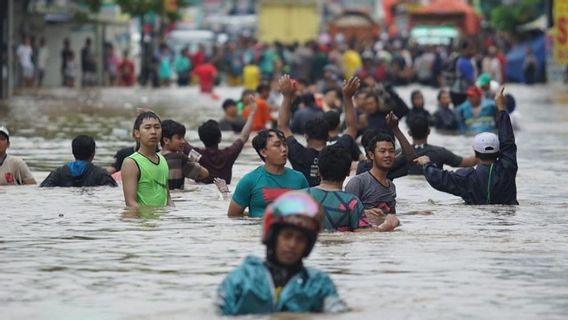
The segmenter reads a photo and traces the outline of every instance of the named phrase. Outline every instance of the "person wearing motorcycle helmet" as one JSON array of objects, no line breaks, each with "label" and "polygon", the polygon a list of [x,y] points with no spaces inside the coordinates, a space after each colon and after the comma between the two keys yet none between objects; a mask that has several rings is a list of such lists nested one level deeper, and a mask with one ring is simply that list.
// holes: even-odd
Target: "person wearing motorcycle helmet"
[{"label": "person wearing motorcycle helmet", "polygon": [[263,314],[277,312],[342,312],[348,310],[344,302],[339,298],[334,283],[325,272],[303,266],[303,259],[309,255],[313,248],[322,225],[323,215],[320,205],[308,194],[297,191],[291,191],[282,195],[267,207],[264,217],[262,243],[266,245],[266,260],[249,255],[242,264],[225,278],[218,288],[217,308],[219,313],[225,315]]}]

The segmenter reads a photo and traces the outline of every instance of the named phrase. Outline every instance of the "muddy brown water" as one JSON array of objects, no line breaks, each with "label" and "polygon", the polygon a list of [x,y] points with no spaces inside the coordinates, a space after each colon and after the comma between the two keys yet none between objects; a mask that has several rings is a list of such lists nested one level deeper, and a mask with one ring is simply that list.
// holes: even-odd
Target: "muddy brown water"
[{"label": "muddy brown water", "polygon": [[[568,176],[568,94],[565,89],[545,86],[524,87],[511,85],[506,89],[515,95],[522,118],[522,130],[517,133],[519,168],[517,179],[519,206],[466,206],[456,197],[435,191],[421,177],[406,177],[396,180],[401,226],[397,232],[367,234],[323,233],[306,264],[330,272],[342,297],[354,310],[335,319],[565,319],[568,314]],[[41,189],[36,186],[0,187],[0,319],[187,319],[215,317],[213,303],[216,288],[222,278],[249,254],[264,255],[264,248],[260,242],[260,221],[252,219],[231,220],[226,217],[227,202],[221,200],[214,187],[188,183],[185,191],[172,193],[177,207],[141,213],[138,217],[125,216],[121,188]],[[93,134],[97,141],[96,164],[107,166],[118,148],[133,144],[127,134],[135,115],[135,107],[148,106],[159,112],[163,118],[174,118],[189,127],[188,140],[198,144],[196,128],[201,121],[221,116],[220,102],[199,95],[195,88],[181,89],[105,89],[88,92],[53,89],[18,96],[0,108],[0,121],[13,131],[9,153],[24,157],[39,183],[52,169],[72,159],[70,141],[78,133]],[[461,155],[471,155],[471,137],[445,136],[433,132],[429,143],[441,145]],[[249,144],[238,159],[234,171],[235,181],[261,163]],[[428,109],[434,111],[435,91],[424,89]],[[239,89],[222,88],[219,92],[224,97],[238,97]],[[434,214],[427,216],[405,214],[417,210],[430,210]],[[405,100],[414,87],[399,89]],[[229,143],[235,136],[224,136],[224,143]],[[319,319],[327,315],[302,316]]]}]

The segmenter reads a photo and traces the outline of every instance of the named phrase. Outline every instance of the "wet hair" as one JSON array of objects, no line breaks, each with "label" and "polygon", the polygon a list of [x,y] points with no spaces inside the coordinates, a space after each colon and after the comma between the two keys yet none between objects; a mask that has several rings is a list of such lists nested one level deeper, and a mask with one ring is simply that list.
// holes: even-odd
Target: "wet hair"
[{"label": "wet hair", "polygon": [[361,144],[366,151],[368,143],[372,140],[372,138],[382,133],[384,133],[383,131],[375,128],[371,128],[364,131],[361,137]]},{"label": "wet hair", "polygon": [[319,172],[323,180],[337,182],[343,181],[350,173],[351,165],[351,158],[348,151],[343,147],[337,144],[329,146],[323,148],[320,153],[318,159]]},{"label": "wet hair", "polygon": [[95,141],[91,136],[83,135],[79,135],[72,140],[72,152],[76,160],[89,160],[94,155],[96,146]]},{"label": "wet hair", "polygon": [[161,121],[158,115],[155,113],[151,111],[147,111],[139,114],[138,115],[134,123],[133,129],[135,130],[139,130],[143,120],[148,119],[155,119],[159,121],[161,124]]},{"label": "wet hair", "polygon": [[500,152],[491,153],[487,154],[483,153],[478,153],[480,152],[475,151],[475,157],[481,159],[479,160],[488,161],[496,161],[499,156],[500,156]]},{"label": "wet hair", "polygon": [[410,135],[415,139],[423,139],[427,137],[429,132],[428,133],[429,127],[429,123],[427,118],[423,116],[416,116],[409,124]]},{"label": "wet hair", "polygon": [[202,124],[198,128],[198,133],[200,140],[204,143],[205,147],[215,147],[220,143],[221,139],[221,131],[218,122],[210,119]]},{"label": "wet hair", "polygon": [[186,129],[184,125],[180,123],[170,119],[169,119],[162,121],[162,134],[161,138],[160,143],[163,146],[165,143],[164,139],[166,138],[170,139],[176,134],[181,136],[184,137],[186,133]]},{"label": "wet hair", "polygon": [[238,104],[232,99],[227,99],[223,101],[222,106],[223,110],[225,110],[230,107],[232,106],[236,106]]},{"label": "wet hair", "polygon": [[379,134],[373,137],[368,143],[365,147],[367,154],[371,153],[375,153],[374,152],[376,148],[376,144],[379,142],[383,142],[383,141],[391,143],[395,148],[395,144],[393,138],[388,135],[383,133],[379,133]]},{"label": "wet hair", "polygon": [[437,95],[437,101],[440,101],[442,95],[445,94],[449,94],[449,93],[446,89],[443,89],[439,90],[439,91]]},{"label": "wet hair", "polygon": [[261,93],[265,91],[270,91],[270,87],[269,85],[265,83],[262,83],[258,85],[256,91],[257,93]]},{"label": "wet hair", "polygon": [[317,117],[317,118],[309,120],[305,123],[304,127],[304,131],[308,139],[327,141],[329,138],[329,126],[326,120],[322,117]]},{"label": "wet hair", "polygon": [[266,129],[261,131],[254,137],[252,141],[252,145],[255,150],[264,163],[265,159],[261,154],[261,150],[266,148],[268,139],[273,136],[276,137],[285,143],[286,138],[283,132],[277,129]]},{"label": "wet hair", "polygon": [[340,116],[338,112],[332,111],[328,111],[323,114],[323,119],[327,122],[329,131],[330,130],[332,130],[337,129],[340,123]]},{"label": "wet hair", "polygon": [[306,106],[308,107],[312,107],[315,106],[316,100],[315,101],[315,96],[311,93],[305,93],[299,97],[301,102]]}]

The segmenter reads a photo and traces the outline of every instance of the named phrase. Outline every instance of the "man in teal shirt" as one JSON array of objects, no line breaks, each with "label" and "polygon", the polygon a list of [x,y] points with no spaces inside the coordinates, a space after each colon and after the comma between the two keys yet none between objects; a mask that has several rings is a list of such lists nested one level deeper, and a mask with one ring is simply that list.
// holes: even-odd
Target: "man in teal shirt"
[{"label": "man in teal shirt", "polygon": [[259,155],[264,164],[246,175],[239,181],[233,195],[228,211],[228,217],[243,217],[245,208],[249,207],[249,216],[254,217],[263,217],[266,206],[286,191],[303,189],[309,186],[307,181],[302,173],[286,167],[288,149],[285,140],[285,136],[280,130],[268,129],[260,132],[252,141],[253,146]]},{"label": "man in teal shirt", "polygon": [[458,120],[458,124],[460,132],[470,135],[485,132],[494,132],[496,129],[495,121],[496,109],[493,101],[483,98],[483,90],[477,87],[470,87],[467,92],[467,100],[457,108],[456,112]]}]

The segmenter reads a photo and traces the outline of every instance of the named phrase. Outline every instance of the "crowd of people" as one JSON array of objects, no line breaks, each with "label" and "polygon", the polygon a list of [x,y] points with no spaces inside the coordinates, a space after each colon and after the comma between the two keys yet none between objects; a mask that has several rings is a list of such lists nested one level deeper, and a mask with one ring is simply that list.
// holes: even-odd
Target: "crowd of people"
[{"label": "crowd of people", "polygon": [[[173,48],[162,42],[152,53],[150,59],[143,59],[140,64],[149,63],[149,68],[142,66],[136,70],[136,65],[128,50],[118,54],[110,41],[104,43],[101,56],[96,55],[91,38],[86,38],[78,56],[74,52],[69,39],[64,39],[60,54],[61,68],[61,85],[74,87],[78,78],[82,87],[97,85],[118,86],[134,86],[140,78],[142,84],[150,83],[155,87],[166,87],[174,83],[182,87],[197,83],[203,93],[213,93],[214,86],[221,83],[230,86],[242,86],[253,91],[262,82],[275,80],[284,73],[306,83],[317,83],[319,91],[325,91],[334,83],[355,75],[368,84],[387,82],[397,85],[416,83],[438,87],[449,86],[452,81],[451,92],[463,96],[473,73],[487,73],[491,78],[500,83],[506,82],[505,67],[507,63],[505,52],[508,44],[500,37],[490,36],[478,41],[465,42],[458,51],[453,45],[420,45],[410,39],[380,37],[373,41],[364,42],[353,39],[334,39],[324,34],[317,40],[286,45],[280,42],[264,43],[252,37],[242,37],[222,43],[203,43],[194,47]],[[43,37],[37,42],[34,36],[25,36],[16,51],[23,86],[42,85],[48,59],[50,54]],[[539,68],[537,59],[531,49],[527,48],[523,69],[526,82],[531,84],[538,80],[535,76]],[[452,83],[459,73],[467,82]],[[468,62],[461,58],[460,54],[466,55]]]},{"label": "crowd of people", "polygon": [[[129,55],[129,50],[123,51],[121,58],[117,55],[113,44],[108,42],[103,45],[102,78],[99,82],[98,69],[99,58],[98,60],[91,38],[86,38],[78,57],[72,48],[70,39],[65,38],[60,53],[60,73],[61,85],[67,87],[75,87],[80,76],[80,87],[91,87],[100,85],[115,86],[133,86],[136,82],[135,64]],[[39,87],[43,86],[51,53],[44,37],[40,37],[38,42],[34,36],[24,36],[22,43],[16,49],[15,53],[18,59],[18,68],[21,87]]]},{"label": "crowd of people", "polygon": [[[263,49],[273,51],[271,63],[259,63],[260,74],[254,91],[246,85],[239,101],[228,99],[221,104],[225,115],[219,121],[209,120],[199,125],[198,134],[203,146],[194,146],[185,141],[186,127],[173,119],[163,120],[152,110],[141,110],[135,120],[132,133],[136,145],[118,151],[111,166],[104,168],[92,164],[95,153],[95,141],[91,136],[79,135],[71,142],[75,160],[53,171],[39,186],[46,187],[122,186],[127,208],[174,206],[169,190],[183,189],[187,177],[198,183],[215,184],[228,202],[227,213],[229,217],[255,217],[264,219],[262,241],[267,247],[265,260],[249,256],[241,266],[227,276],[218,289],[217,306],[221,314],[265,313],[279,311],[340,312],[348,309],[338,295],[332,280],[325,273],[303,266],[303,258],[309,255],[321,230],[344,232],[382,232],[395,230],[399,225],[395,179],[407,175],[423,175],[432,188],[458,196],[470,205],[517,204],[515,177],[517,172],[516,149],[512,118],[515,111],[514,99],[490,83],[502,79],[496,63],[489,63],[491,71],[478,75],[472,57],[472,44],[464,41],[460,55],[455,58],[455,70],[446,89],[440,89],[437,98],[439,106],[433,115],[424,108],[424,96],[419,90],[411,92],[410,109],[401,97],[377,75],[400,77],[405,73],[379,72],[365,63],[351,64],[358,52],[351,50],[343,51],[341,74],[327,61],[318,62],[318,47],[298,46],[302,64],[309,50],[314,54],[309,64],[291,68],[292,76],[284,74],[275,81],[270,80],[283,69],[276,46]],[[8,128],[0,127],[0,184],[35,184],[34,178],[23,160],[6,153],[11,141]],[[475,155],[462,157],[440,146],[429,145],[428,138],[432,127],[443,133],[474,135],[472,147]],[[231,195],[228,185],[233,185],[232,170],[235,162],[253,132],[252,146],[258,155],[261,164],[238,180]],[[240,133],[234,142],[225,148],[219,148],[223,130]],[[400,119],[407,121],[411,142],[399,128]],[[455,171],[446,171],[443,166],[462,167]],[[314,72],[314,66],[321,66],[321,78]],[[436,79],[435,72],[430,70],[430,85]],[[297,135],[305,135],[305,144],[298,140]],[[394,55],[388,66],[397,66]],[[268,82],[261,82],[263,74],[267,75]]]}]

